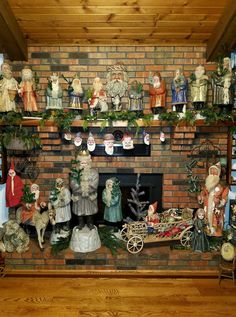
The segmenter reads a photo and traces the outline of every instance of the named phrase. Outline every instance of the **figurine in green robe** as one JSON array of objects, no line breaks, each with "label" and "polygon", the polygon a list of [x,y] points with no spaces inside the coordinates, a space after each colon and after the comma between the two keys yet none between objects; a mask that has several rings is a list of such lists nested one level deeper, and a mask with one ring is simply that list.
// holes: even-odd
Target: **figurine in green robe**
[{"label": "figurine in green robe", "polygon": [[204,209],[200,208],[196,211],[196,214],[194,222],[194,224],[193,222],[194,229],[192,237],[192,249],[197,252],[205,252],[210,251],[209,240],[208,242],[207,236],[205,230],[206,232],[207,225],[205,219],[205,213]]},{"label": "figurine in green robe", "polygon": [[104,220],[105,220],[111,223],[115,223],[120,222],[123,218],[122,214],[121,201],[121,195],[120,184],[118,179],[114,177],[106,180],[106,186],[102,194],[102,199],[105,205],[104,216]]}]

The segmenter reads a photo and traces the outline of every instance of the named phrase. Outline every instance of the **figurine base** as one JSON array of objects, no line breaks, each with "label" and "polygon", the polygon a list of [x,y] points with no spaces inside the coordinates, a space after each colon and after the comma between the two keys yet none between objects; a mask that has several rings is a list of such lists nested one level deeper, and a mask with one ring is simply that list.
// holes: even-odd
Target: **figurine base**
[{"label": "figurine base", "polygon": [[232,113],[233,106],[232,104],[228,104],[226,105],[220,105],[216,106],[218,107],[219,114],[228,114]]},{"label": "figurine base", "polygon": [[152,107],[151,110],[154,115],[157,115],[163,113],[164,109],[164,107]]},{"label": "figurine base", "polygon": [[194,110],[199,111],[203,110],[205,106],[205,102],[198,101],[200,102],[193,102],[193,104]]},{"label": "figurine base", "polygon": [[186,104],[184,103],[180,103],[178,104],[174,104],[172,107],[172,109],[173,111],[178,113],[181,114],[186,112]]},{"label": "figurine base", "polygon": [[203,120],[204,118],[200,113],[196,113],[196,120]]},{"label": "figurine base", "polygon": [[101,243],[100,238],[98,234],[97,228],[95,227],[91,230],[86,226],[79,230],[78,226],[77,226],[73,228],[73,230],[72,235],[70,243],[70,249],[74,251],[74,252],[78,252],[85,253],[94,251],[100,248],[101,247]]}]

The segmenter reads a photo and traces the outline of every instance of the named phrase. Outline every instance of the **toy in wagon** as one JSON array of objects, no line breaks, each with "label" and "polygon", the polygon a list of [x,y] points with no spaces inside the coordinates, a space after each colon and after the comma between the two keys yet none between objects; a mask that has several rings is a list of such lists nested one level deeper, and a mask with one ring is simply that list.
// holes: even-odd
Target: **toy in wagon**
[{"label": "toy in wagon", "polygon": [[156,203],[150,205],[148,214],[143,221],[133,221],[126,224],[123,227],[121,234],[122,239],[126,242],[126,246],[128,251],[133,254],[138,253],[144,248],[144,244],[148,243],[168,241],[180,241],[184,247],[190,247],[192,231],[192,218],[193,210],[188,208],[182,209],[177,209],[173,208],[165,211],[163,213],[155,214]]}]

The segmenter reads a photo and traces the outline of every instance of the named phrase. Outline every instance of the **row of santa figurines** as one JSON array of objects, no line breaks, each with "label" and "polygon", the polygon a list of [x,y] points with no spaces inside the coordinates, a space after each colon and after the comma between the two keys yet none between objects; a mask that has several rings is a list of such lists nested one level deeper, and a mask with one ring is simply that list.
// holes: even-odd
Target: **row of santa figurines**
[{"label": "row of santa figurines", "polygon": [[[99,175],[97,170],[91,167],[91,158],[87,151],[82,151],[77,157],[71,170],[70,179],[70,189],[65,186],[64,180],[60,178],[56,179],[54,186],[50,191],[48,203],[41,200],[39,187],[36,183],[30,186],[24,185],[19,175],[16,174],[13,161],[11,164],[6,183],[6,206],[12,208],[16,209],[15,219],[6,224],[11,228],[5,227],[5,237],[3,241],[7,251],[11,248],[6,247],[8,243],[11,245],[15,242],[8,238],[9,233],[19,228],[19,224],[30,225],[35,226],[37,233],[40,248],[43,248],[43,240],[45,231],[50,220],[53,227],[53,231],[51,235],[51,243],[55,244],[62,238],[66,238],[70,236],[70,221],[73,213],[78,218],[78,226],[74,227],[72,237],[72,248],[76,251],[86,249],[87,243],[92,231],[93,235],[96,228],[94,225],[94,217],[98,212],[97,194],[99,181]],[[229,189],[220,185],[219,180],[221,169],[219,163],[209,167],[209,174],[206,180],[206,188],[202,190],[198,197],[199,203],[209,207],[211,200],[209,197],[208,186],[214,184],[214,200],[212,212],[201,209],[197,213],[192,241],[194,250],[203,251],[209,251],[206,228],[208,228],[208,235],[219,237],[223,235],[224,215],[224,208],[227,202]],[[121,200],[122,195],[119,180],[115,177],[111,177],[106,180],[105,188],[102,193],[102,201],[104,204],[104,220],[109,224],[117,225],[123,223],[123,218]],[[180,219],[181,215],[175,212],[159,214],[157,212],[157,202],[149,206],[148,210],[143,215],[143,210],[140,210],[140,215],[147,224],[148,233],[152,233],[152,230],[158,222],[172,222]],[[99,244],[99,237],[96,231],[96,235],[91,237],[92,249],[95,247],[93,243],[96,240],[96,249]],[[138,203],[137,199],[133,199],[133,203]],[[188,214],[188,219],[193,216]],[[201,246],[203,250],[198,250]],[[19,243],[18,239],[15,243]]]},{"label": "row of santa figurines", "polygon": [[[112,110],[117,111],[124,110],[143,111],[143,84],[136,80],[132,81],[130,85],[128,83],[128,75],[126,67],[122,63],[118,63],[108,67],[107,82],[105,89],[103,87],[102,81],[98,76],[93,80],[93,87],[84,92],[81,81],[76,74],[71,81],[61,75],[68,84],[69,108],[73,109],[82,110],[84,100],[89,104],[90,114],[95,115],[98,111],[105,112],[109,111],[108,98],[109,96]],[[230,111],[232,110],[234,90],[234,78],[231,67],[230,58],[226,57],[218,66],[216,71],[211,73],[211,81],[206,74],[204,66],[200,65],[196,67],[195,73],[192,73],[188,81],[182,71],[177,69],[171,84],[172,100],[173,111],[185,112],[188,101],[188,88],[190,85],[190,101],[198,111],[207,103],[208,85],[211,82],[213,94],[213,105],[223,106]],[[25,113],[38,112],[37,99],[37,93],[40,89],[39,84],[39,80],[29,67],[23,68],[21,81],[19,84],[13,77],[10,65],[4,62],[1,66],[2,73],[0,83],[0,112],[17,111],[15,99],[17,93],[22,99]],[[167,92],[165,80],[161,76],[159,72],[149,73],[148,81],[149,85],[150,106],[154,114],[162,111],[166,104],[166,98]],[[63,90],[57,73],[53,73],[48,80],[48,84],[46,89],[46,110],[63,109]],[[128,97],[128,109],[123,109],[122,98]]]}]

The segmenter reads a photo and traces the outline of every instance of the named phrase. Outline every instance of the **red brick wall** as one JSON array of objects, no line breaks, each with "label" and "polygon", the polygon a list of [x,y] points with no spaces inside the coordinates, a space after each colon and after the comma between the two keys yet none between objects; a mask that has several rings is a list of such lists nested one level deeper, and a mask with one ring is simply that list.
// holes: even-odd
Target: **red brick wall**
[{"label": "red brick wall", "polygon": [[[205,59],[206,51],[205,46],[170,46],[152,47],[137,46],[75,47],[58,46],[48,47],[31,46],[29,50],[29,59],[27,63],[12,62],[15,77],[20,77],[20,70],[28,63],[39,77],[41,88],[39,92],[38,103],[41,111],[45,110],[45,89],[47,85],[47,78],[55,71],[70,79],[78,72],[84,89],[90,88],[94,77],[100,76],[105,84],[107,66],[120,61],[127,65],[130,81],[134,79],[140,80],[144,84],[145,96],[144,100],[146,112],[150,111],[149,107],[148,86],[148,76],[150,71],[158,70],[166,81],[168,95],[166,107],[170,108],[171,95],[170,84],[176,69],[181,67],[187,78],[194,71],[196,66],[200,64],[205,65],[208,75],[216,66],[212,64],[207,64]],[[146,129],[151,135],[151,157],[95,157],[92,164],[102,173],[116,173],[118,168],[133,168],[135,173],[163,173],[163,199],[162,204],[164,208],[177,207],[197,207],[196,194],[188,193],[186,165],[191,159],[189,155],[193,147],[198,145],[207,138],[220,148],[222,154],[226,155],[227,145],[227,127],[198,127],[196,131],[188,130],[174,131],[173,127],[165,126],[161,127],[150,127]],[[40,169],[40,173],[36,181],[39,185],[46,199],[56,177],[61,177],[68,181],[68,174],[70,170],[70,160],[74,158],[75,150],[73,144],[64,144],[55,127],[44,127],[40,133],[42,140],[43,148],[37,160],[37,165]],[[93,131],[97,143],[102,143],[102,135],[97,128]],[[161,128],[166,134],[166,143],[162,145],[159,138]],[[204,180],[205,168],[199,168],[195,170]],[[135,143],[142,143],[142,133],[135,138]],[[66,82],[61,79],[62,87],[67,88]],[[84,140],[87,140],[88,132],[82,134]],[[68,101],[65,95],[64,99],[65,105]],[[211,92],[209,87],[209,101]],[[107,129],[111,132],[115,129]],[[177,141],[180,137],[181,141]]]}]

